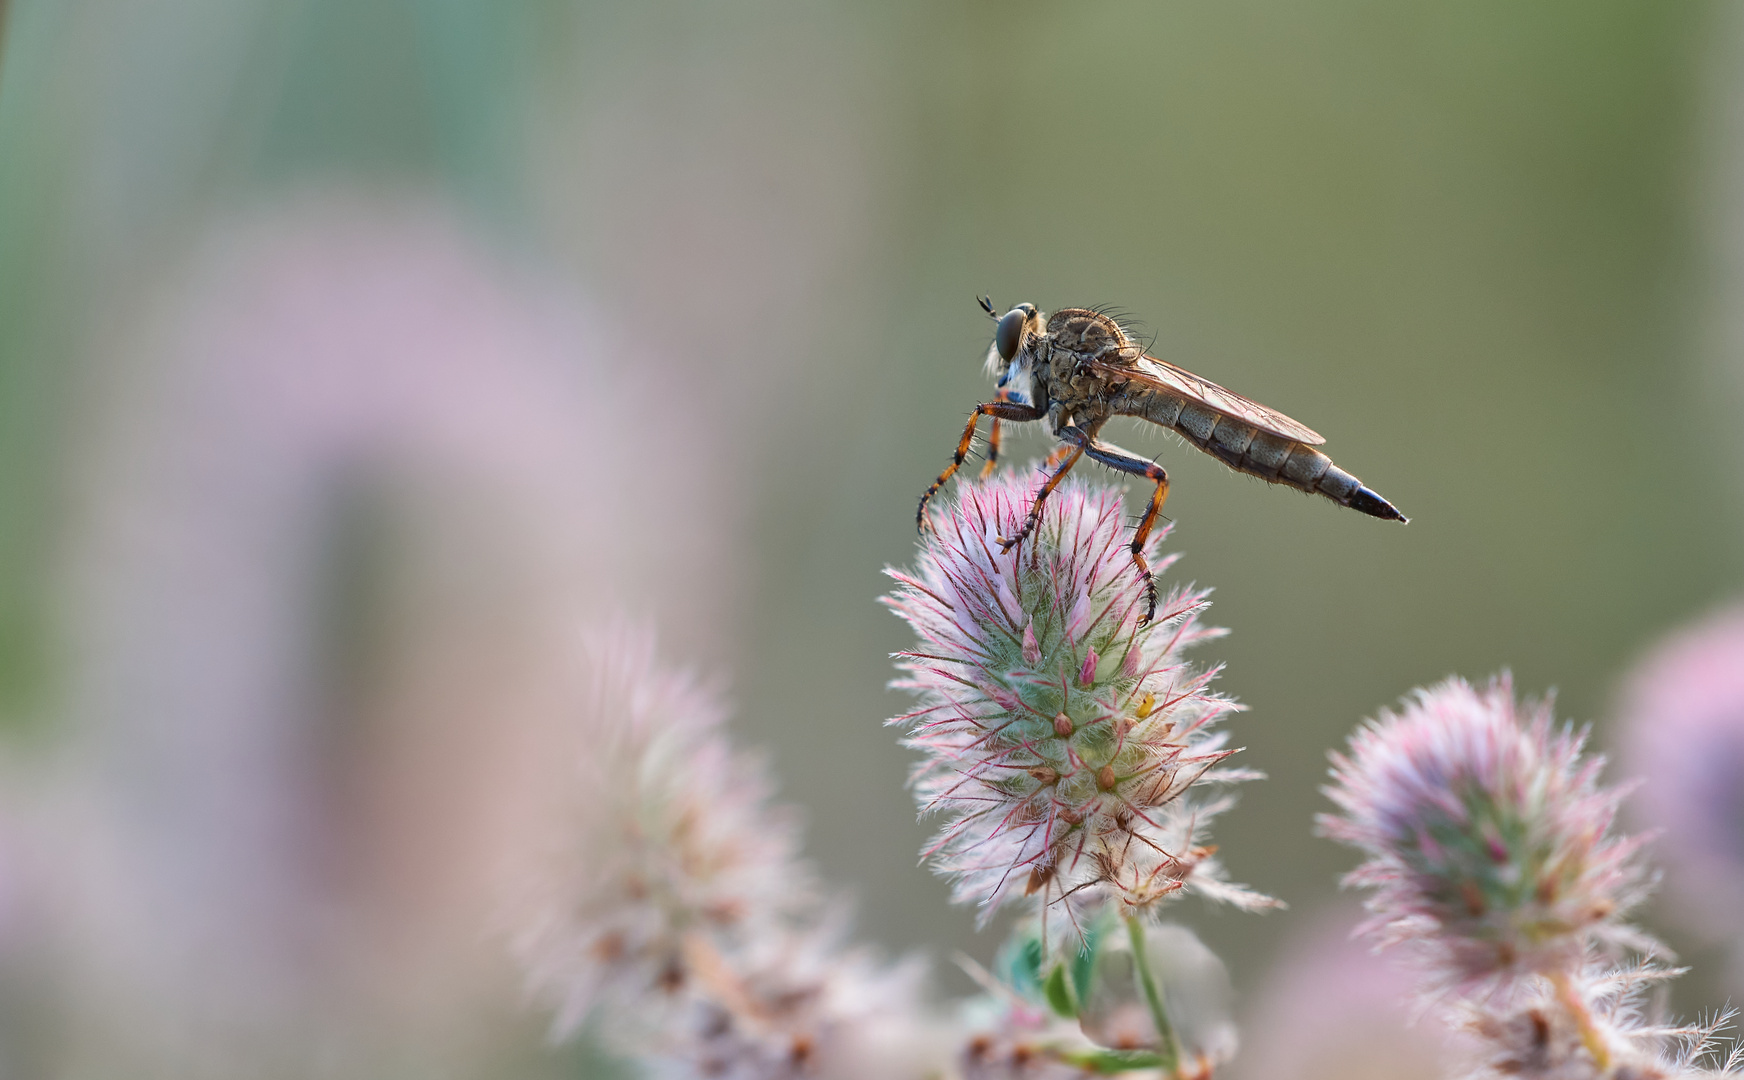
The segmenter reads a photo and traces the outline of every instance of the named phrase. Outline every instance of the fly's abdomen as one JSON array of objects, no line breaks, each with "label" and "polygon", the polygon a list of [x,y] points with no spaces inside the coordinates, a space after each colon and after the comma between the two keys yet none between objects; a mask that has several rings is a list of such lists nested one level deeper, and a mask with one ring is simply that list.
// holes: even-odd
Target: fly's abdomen
[{"label": "fly's abdomen", "polygon": [[1339,504],[1382,519],[1406,521],[1405,516],[1377,493],[1365,486],[1358,478],[1335,465],[1325,454],[1301,443],[1291,443],[1289,452],[1275,479],[1306,492],[1322,495]]},{"label": "fly's abdomen", "polygon": [[1337,503],[1383,519],[1405,521],[1397,509],[1315,448],[1261,429],[1191,399],[1153,390],[1114,401],[1115,412],[1139,416],[1177,431],[1188,442],[1240,472],[1325,497]]},{"label": "fly's abdomen", "polygon": [[1349,505],[1351,496],[1363,486],[1357,478],[1333,464],[1328,456],[1309,446],[1299,443],[1289,443],[1290,448],[1275,479],[1280,482],[1312,494],[1319,494],[1343,505]]},{"label": "fly's abdomen", "polygon": [[1174,429],[1193,445],[1238,470],[1270,481],[1302,486],[1281,474],[1289,463],[1292,451],[1302,445],[1258,429],[1253,426],[1190,401],[1182,401],[1175,417]]},{"label": "fly's abdomen", "polygon": [[1152,394],[1142,413],[1148,419],[1171,427],[1196,447],[1238,471],[1324,497],[1367,514],[1389,520],[1406,520],[1393,506],[1351,474],[1333,464],[1329,457],[1308,445],[1275,435],[1195,402],[1165,394]]}]

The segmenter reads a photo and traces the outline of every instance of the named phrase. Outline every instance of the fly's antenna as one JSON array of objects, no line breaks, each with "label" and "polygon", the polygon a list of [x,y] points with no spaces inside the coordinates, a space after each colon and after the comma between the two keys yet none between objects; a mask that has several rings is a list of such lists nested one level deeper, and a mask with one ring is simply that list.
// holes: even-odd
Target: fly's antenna
[{"label": "fly's antenna", "polygon": [[988,314],[990,318],[997,320],[999,317],[991,300],[990,296],[979,296],[978,300],[980,307]]}]

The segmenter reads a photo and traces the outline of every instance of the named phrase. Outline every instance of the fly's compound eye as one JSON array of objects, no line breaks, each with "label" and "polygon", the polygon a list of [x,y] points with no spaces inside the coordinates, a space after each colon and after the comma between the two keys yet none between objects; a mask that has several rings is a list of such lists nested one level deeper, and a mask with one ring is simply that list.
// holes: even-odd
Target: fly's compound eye
[{"label": "fly's compound eye", "polygon": [[1028,318],[1028,313],[1021,306],[1009,311],[999,319],[996,335],[996,348],[1002,359],[1008,363],[1015,357],[1021,340],[1022,332]]}]

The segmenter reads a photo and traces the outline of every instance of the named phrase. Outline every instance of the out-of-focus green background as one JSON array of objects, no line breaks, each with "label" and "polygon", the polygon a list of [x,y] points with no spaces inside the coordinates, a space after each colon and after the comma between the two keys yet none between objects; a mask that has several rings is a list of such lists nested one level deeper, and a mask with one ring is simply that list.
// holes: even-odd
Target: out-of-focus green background
[{"label": "out-of-focus green background", "polygon": [[[887,947],[989,955],[994,944],[914,861],[925,833],[902,786],[908,759],[882,721],[905,707],[884,685],[904,629],[877,605],[882,567],[911,557],[914,499],[946,460],[965,413],[991,392],[979,365],[992,327],[973,302],[1118,305],[1143,320],[1161,354],[1326,433],[1330,455],[1412,516],[1401,529],[1246,479],[1150,430],[1112,434],[1169,467],[1181,575],[1216,587],[1213,619],[1233,633],[1202,652],[1251,710],[1233,722],[1249,764],[1268,771],[1216,834],[1235,877],[1292,903],[1265,918],[1182,907],[1251,995],[1287,938],[1322,915],[1351,856],[1310,834],[1327,753],[1356,721],[1419,683],[1510,668],[1531,693],[1555,688],[1564,715],[1603,721],[1629,662],[1660,633],[1734,595],[1744,581],[1740,361],[1731,322],[1739,291],[1744,22],[1720,5],[1578,2],[1415,5],[1376,2],[732,4],[310,0],[146,5],[13,2],[0,55],[0,694],[19,790],[53,787],[67,743],[95,743],[127,703],[88,689],[93,654],[126,671],[133,636],[105,633],[104,576],[131,551],[104,508],[137,497],[160,526],[182,511],[126,470],[177,425],[164,396],[206,394],[201,379],[153,381],[186,341],[285,341],[279,321],[203,336],[202,326],[251,318],[224,290],[229,267],[304,243],[416,266],[426,232],[526,311],[562,310],[559,346],[631,388],[588,381],[571,414],[585,450],[548,482],[581,493],[587,534],[615,533],[644,563],[617,566],[611,542],[562,566],[606,581],[577,595],[654,615],[671,654],[727,676],[742,738],[767,750],[827,878],[856,895],[862,932]],[[311,677],[333,717],[352,717],[423,620],[422,578],[399,573],[429,519],[474,520],[438,468],[357,527],[344,499],[309,503],[365,540],[304,566],[292,583],[331,599],[301,626],[321,653],[338,612],[356,647]],[[1720,1003],[1720,962],[1697,949],[1676,1001],[1687,1010]],[[199,503],[215,530],[258,511],[244,489]],[[437,603],[443,617],[492,624],[494,606]],[[340,737],[320,765],[364,784]],[[143,618],[173,638],[179,607],[170,596]],[[129,784],[124,750],[87,785]],[[273,420],[272,395],[246,392],[235,406]],[[127,746],[155,746],[150,726],[118,722]],[[524,566],[515,597],[544,587]],[[197,740],[176,768],[200,773]],[[465,558],[435,580],[466,581]],[[32,1017],[50,1008],[11,988]]]}]

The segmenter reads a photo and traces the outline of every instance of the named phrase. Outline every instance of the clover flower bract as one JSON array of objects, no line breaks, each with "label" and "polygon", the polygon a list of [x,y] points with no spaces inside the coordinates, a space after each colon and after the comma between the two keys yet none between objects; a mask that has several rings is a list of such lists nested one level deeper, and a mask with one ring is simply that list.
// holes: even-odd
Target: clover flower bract
[{"label": "clover flower bract", "polygon": [[[1213,725],[1240,706],[1208,689],[1217,669],[1194,668],[1181,657],[1187,647],[1222,633],[1198,622],[1206,593],[1177,587],[1162,598],[1153,621],[1140,627],[1146,594],[1129,556],[1120,489],[1070,482],[1054,492],[1040,526],[1024,544],[1002,554],[997,538],[1015,533],[1030,506],[1031,486],[1023,477],[998,477],[960,485],[953,503],[935,514],[913,572],[889,571],[900,585],[885,602],[913,627],[921,643],[898,657],[899,685],[916,693],[920,707],[892,721],[910,731],[906,744],[926,755],[911,778],[922,811],[942,813],[947,823],[926,851],[938,871],[955,879],[954,899],[981,905],[983,921],[1014,896],[1036,896],[1045,908],[1061,907],[1080,931],[1085,907],[1118,900],[1128,913],[1151,913],[1161,901],[1185,889],[1255,908],[1276,902],[1222,880],[1221,869],[1198,833],[1229,800],[1184,798],[1192,786],[1253,776],[1216,767],[1234,752]],[[1159,575],[1173,562],[1151,556]]]}]

